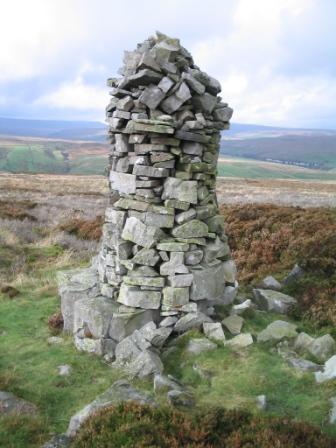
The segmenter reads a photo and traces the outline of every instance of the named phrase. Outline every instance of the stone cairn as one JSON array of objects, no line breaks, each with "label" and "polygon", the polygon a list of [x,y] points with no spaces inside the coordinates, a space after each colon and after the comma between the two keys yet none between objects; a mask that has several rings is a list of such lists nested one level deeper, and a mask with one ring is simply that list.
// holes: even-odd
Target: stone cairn
[{"label": "stone cairn", "polygon": [[158,33],[137,46],[135,51],[125,52],[124,65],[120,71],[121,78],[110,78],[107,83],[111,88],[111,99],[106,111],[111,152],[109,159],[109,205],[106,210],[100,253],[89,268],[61,273],[59,277],[61,300],[65,331],[72,332],[78,349],[96,353],[125,367],[134,375],[142,377],[162,370],[159,351],[171,333],[181,333],[192,328],[200,328],[204,322],[211,323],[215,304],[230,304],[237,293],[236,268],[232,260],[222,217],[219,213],[215,191],[217,162],[220,142],[220,130],[228,129],[233,110],[217,96],[221,90],[219,82],[202,71],[195,65],[189,52],[181,46],[179,41]]}]

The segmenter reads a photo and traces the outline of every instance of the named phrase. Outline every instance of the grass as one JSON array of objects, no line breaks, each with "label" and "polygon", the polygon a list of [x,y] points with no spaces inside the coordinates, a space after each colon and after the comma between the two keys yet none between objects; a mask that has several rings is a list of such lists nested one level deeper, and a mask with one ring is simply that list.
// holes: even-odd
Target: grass
[{"label": "grass", "polygon": [[[279,355],[271,352],[268,345],[255,344],[239,353],[224,347],[195,356],[186,354],[185,347],[188,340],[191,336],[200,337],[201,335],[194,332],[181,340],[177,349],[167,356],[165,363],[168,372],[174,375],[184,383],[192,386],[196,392],[198,407],[222,406],[228,409],[234,409],[247,410],[255,414],[263,414],[257,409],[256,400],[257,395],[266,395],[268,407],[267,415],[289,417],[297,421],[304,421],[322,428],[330,436],[336,437],[336,426],[327,424],[328,414],[330,406],[329,399],[334,392],[335,382],[330,382],[317,386],[312,373],[300,373],[289,367]],[[283,315],[277,317],[283,319]]]},{"label": "grass", "polygon": [[[0,418],[0,446],[18,448],[37,447],[52,434],[64,431],[67,427],[70,416],[110,386],[122,373],[113,371],[102,359],[75,351],[71,338],[65,337],[62,345],[48,345],[47,340],[51,334],[48,328],[48,317],[59,310],[55,274],[56,270],[85,265],[88,261],[88,253],[79,251],[80,245],[86,244],[88,236],[99,236],[101,219],[93,216],[78,218],[75,214],[63,222],[63,233],[69,234],[76,245],[69,247],[52,241],[60,230],[54,219],[55,213],[48,214],[50,221],[19,220],[26,215],[40,216],[37,212],[40,206],[30,197],[44,188],[45,176],[38,176],[30,181],[30,190],[24,190],[28,178],[18,176],[13,185],[20,187],[16,191],[25,197],[27,191],[31,202],[15,201],[1,203],[2,232],[0,236],[0,282],[7,283],[18,289],[19,295],[11,299],[5,294],[0,294],[0,389],[9,391],[36,404],[39,410],[37,417]],[[265,274],[275,274],[280,280],[296,261],[304,262],[308,275],[291,293],[304,299],[305,311],[311,310],[310,319],[296,320],[300,330],[313,335],[324,334],[335,326],[323,326],[328,318],[334,296],[328,293],[334,279],[328,273],[334,262],[332,257],[335,225],[334,210],[252,205],[224,207],[222,211],[227,217],[227,231],[241,275],[242,293],[250,294],[250,287]],[[215,405],[248,410],[257,416],[262,414],[256,409],[255,396],[265,393],[269,407],[266,415],[284,416],[314,424],[331,436],[336,437],[336,428],[327,424],[330,397],[335,394],[335,381],[316,386],[312,374],[300,373],[289,367],[281,357],[271,351],[269,346],[254,344],[239,355],[225,347],[194,357],[185,354],[185,347],[189,334],[180,339],[176,350],[170,353],[165,360],[166,371],[176,376],[195,390],[198,407],[203,410]],[[70,199],[87,187],[93,210],[100,214],[104,203],[97,206],[106,188],[101,179],[95,179],[102,194],[94,196],[95,183],[87,183],[81,178],[62,177],[62,182],[54,176],[48,185],[48,194],[52,197],[61,197],[62,206],[68,210],[67,193]],[[255,335],[280,316],[257,312],[247,317],[243,330]],[[74,370],[69,377],[57,376],[57,365],[70,364]],[[150,380],[135,384],[147,389],[151,388]],[[224,309],[217,311],[222,319],[225,313]],[[163,396],[158,398],[160,403],[166,400]],[[63,210],[58,206],[57,217]],[[311,297],[304,297],[311,290]],[[320,325],[313,324],[317,318]],[[326,297],[319,296],[322,290]]]}]

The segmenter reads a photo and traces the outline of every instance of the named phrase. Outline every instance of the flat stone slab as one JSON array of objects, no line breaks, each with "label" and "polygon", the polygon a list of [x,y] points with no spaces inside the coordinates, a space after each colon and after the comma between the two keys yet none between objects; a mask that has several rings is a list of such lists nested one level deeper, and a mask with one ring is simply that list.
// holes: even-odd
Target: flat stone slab
[{"label": "flat stone slab", "polygon": [[69,425],[66,434],[71,437],[75,436],[79,429],[86,419],[101,409],[124,402],[128,402],[130,401],[148,405],[155,405],[155,403],[148,393],[136,389],[126,381],[122,380],[117,381],[108,389],[102,394],[98,396],[88,405],[71,417]]},{"label": "flat stone slab", "polygon": [[253,339],[251,334],[249,333],[242,333],[238,335],[229,340],[226,340],[225,345],[226,346],[230,347],[235,350],[237,350],[248,347],[249,345],[253,344]]},{"label": "flat stone slab", "polygon": [[186,351],[191,354],[197,355],[203,352],[215,350],[218,346],[213,342],[206,338],[192,338],[194,339],[190,339],[186,347]]},{"label": "flat stone slab", "polygon": [[288,310],[291,305],[295,305],[298,301],[292,297],[277,291],[270,290],[257,289],[253,289],[253,293],[256,301],[259,307],[267,311],[271,311],[280,313],[285,314]]},{"label": "flat stone slab", "polygon": [[18,397],[13,394],[9,392],[4,391],[0,391],[0,415],[9,415],[13,414],[20,415],[27,415],[31,416],[37,414],[38,410],[36,405]]},{"label": "flat stone slab", "polygon": [[296,330],[297,326],[285,321],[277,320],[268,325],[265,329],[258,334],[257,341],[260,342],[266,342],[279,341],[283,339],[289,339],[296,338],[297,334]]}]

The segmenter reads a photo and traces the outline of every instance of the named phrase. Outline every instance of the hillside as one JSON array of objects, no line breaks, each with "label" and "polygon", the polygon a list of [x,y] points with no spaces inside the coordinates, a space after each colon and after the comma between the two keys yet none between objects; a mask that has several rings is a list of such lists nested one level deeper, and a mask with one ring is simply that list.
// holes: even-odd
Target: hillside
[{"label": "hillside", "polygon": [[[230,130],[222,134],[221,155],[226,160],[219,163],[219,172],[220,176],[253,178],[275,178],[336,180],[336,131],[294,129],[255,125],[233,123]],[[105,124],[98,122],[34,120],[0,118],[0,170],[9,172],[44,173],[102,174],[107,163],[108,147],[105,142]]]}]

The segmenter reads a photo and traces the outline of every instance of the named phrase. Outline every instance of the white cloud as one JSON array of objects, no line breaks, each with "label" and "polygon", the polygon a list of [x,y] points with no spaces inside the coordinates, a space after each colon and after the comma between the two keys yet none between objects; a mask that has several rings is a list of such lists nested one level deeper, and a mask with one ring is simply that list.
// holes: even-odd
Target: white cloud
[{"label": "white cloud", "polygon": [[99,88],[93,85],[86,85],[81,76],[77,76],[73,81],[63,83],[54,91],[46,94],[39,98],[35,102],[35,106],[46,106],[49,108],[69,108],[77,110],[82,110],[103,111],[108,101],[107,89]]}]

